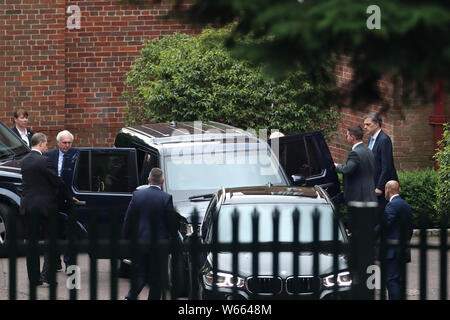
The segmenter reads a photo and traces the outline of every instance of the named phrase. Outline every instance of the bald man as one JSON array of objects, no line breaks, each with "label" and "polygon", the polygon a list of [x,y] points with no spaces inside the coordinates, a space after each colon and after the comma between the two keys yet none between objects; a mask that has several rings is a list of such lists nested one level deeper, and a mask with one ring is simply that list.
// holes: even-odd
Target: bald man
[{"label": "bald man", "polygon": [[[384,218],[386,222],[386,240],[400,240],[402,227],[405,232],[407,244],[411,239],[413,231],[413,219],[412,210],[408,203],[399,196],[400,190],[399,183],[394,180],[389,180],[385,186],[385,197],[388,202],[385,208],[384,214]],[[400,290],[401,272],[401,268],[403,264],[411,261],[411,257],[410,248],[407,248],[403,255],[406,260],[402,260],[402,255],[399,247],[387,247],[385,259],[386,265],[386,285],[388,292],[389,300],[399,300],[401,296]],[[377,225],[375,231],[378,239],[380,236],[380,225]],[[380,255],[379,248],[377,248],[377,260],[380,260]]]}]

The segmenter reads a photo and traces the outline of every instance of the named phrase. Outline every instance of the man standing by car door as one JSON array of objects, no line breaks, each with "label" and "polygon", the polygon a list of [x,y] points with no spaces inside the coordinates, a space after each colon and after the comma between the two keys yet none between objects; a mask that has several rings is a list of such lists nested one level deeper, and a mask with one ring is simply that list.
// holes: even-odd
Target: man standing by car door
[{"label": "man standing by car door", "polygon": [[[141,189],[134,192],[126,213],[122,231],[122,237],[126,240],[131,240],[131,234],[135,234],[139,243],[144,243],[148,244],[151,240],[156,241],[171,240],[171,229],[176,227],[172,196],[161,189],[164,183],[163,172],[160,168],[153,168],[150,173],[148,180],[149,184],[148,188]],[[145,253],[141,255],[138,261],[137,287],[134,293],[137,297],[147,283],[150,287],[148,299],[160,299],[162,292],[166,289],[167,281],[167,256],[160,252],[156,254]],[[133,297],[131,289],[125,298],[128,299]]]},{"label": "man standing by car door", "polygon": [[362,201],[367,202],[376,200],[375,190],[373,178],[374,170],[374,157],[372,153],[362,142],[363,132],[360,126],[352,126],[347,129],[346,138],[347,142],[352,145],[352,150],[349,154],[345,165],[335,163],[337,173],[343,173],[344,193],[344,199],[346,203],[353,201]]},{"label": "man standing by car door", "polygon": [[[56,139],[58,148],[46,152],[45,154],[52,162],[57,171],[58,176],[60,176],[66,185],[69,192],[71,189],[73,177],[73,171],[74,166],[72,162],[76,161],[77,150],[72,147],[74,137],[72,133],[67,130],[63,130],[58,133]],[[69,212],[71,203],[64,203],[64,195],[58,195],[58,209],[60,213],[58,216],[62,221],[60,221],[60,238],[67,238],[67,224],[68,218],[66,214]],[[69,255],[65,253],[64,258],[66,269],[71,264]],[[61,260],[58,255],[57,266],[57,270],[62,270]]]},{"label": "man standing by car door", "polygon": [[[58,190],[63,196],[63,200],[67,202],[71,202],[71,199],[65,185],[61,179],[56,173],[50,160],[46,157],[42,155],[47,149],[47,138],[45,134],[41,133],[37,133],[32,136],[31,143],[32,150],[21,162],[21,168],[23,184],[23,190],[20,207],[21,213],[25,215],[27,222],[27,236],[28,240],[37,240],[39,229],[41,229],[44,239],[48,237],[48,226],[52,218],[56,219],[57,209],[57,196]],[[28,276],[32,287],[43,283],[44,282],[50,283],[49,264],[48,253],[44,258],[44,263],[42,271],[39,276],[40,263],[38,252],[33,252],[29,249],[26,257]]]},{"label": "man standing by car door", "polygon": [[368,148],[372,150],[374,156],[375,162],[374,180],[375,186],[375,192],[377,196],[378,206],[378,218],[380,218],[384,211],[386,205],[388,201],[385,198],[385,186],[388,181],[393,180],[398,181],[398,178],[394,164],[393,155],[393,149],[392,142],[389,136],[381,130],[382,120],[380,116],[375,113],[371,113],[366,116],[364,120],[364,129],[370,136]]}]

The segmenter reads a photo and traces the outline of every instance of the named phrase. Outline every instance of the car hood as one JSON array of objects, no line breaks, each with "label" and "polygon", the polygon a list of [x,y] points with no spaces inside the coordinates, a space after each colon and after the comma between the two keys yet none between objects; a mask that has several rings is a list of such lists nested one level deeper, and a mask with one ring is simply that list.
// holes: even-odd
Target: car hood
[{"label": "car hood", "polygon": [[8,161],[4,161],[0,162],[0,171],[2,171],[2,176],[7,176],[14,179],[21,180],[22,176],[21,173],[21,169],[20,162],[17,160],[6,160]]},{"label": "car hood", "polygon": [[174,203],[175,210],[189,222],[187,223],[192,223],[192,215],[195,209],[197,211],[198,215],[198,223],[200,224],[202,221],[205,213],[210,201],[209,200],[202,201],[198,201],[192,202],[188,200],[176,201]]},{"label": "car hood", "polygon": [[[285,252],[279,253],[278,266],[278,272],[274,273],[285,279],[286,278],[294,274],[293,257],[293,253]],[[253,266],[252,264],[253,258],[253,253],[238,253],[238,275],[245,278],[253,275]],[[313,266],[314,257],[312,253],[302,253],[297,256],[299,265],[298,274],[305,276],[310,276],[314,275]],[[273,275],[273,254],[270,252],[259,253],[259,262],[258,275]],[[318,255],[319,275],[325,275],[333,272],[333,255],[321,253]],[[220,253],[217,255],[218,261],[217,268],[222,272],[233,273],[233,257],[232,253]],[[341,255],[338,259],[338,270],[344,270],[348,268],[347,258]],[[208,257],[208,261],[212,266],[212,256],[211,253]]]}]

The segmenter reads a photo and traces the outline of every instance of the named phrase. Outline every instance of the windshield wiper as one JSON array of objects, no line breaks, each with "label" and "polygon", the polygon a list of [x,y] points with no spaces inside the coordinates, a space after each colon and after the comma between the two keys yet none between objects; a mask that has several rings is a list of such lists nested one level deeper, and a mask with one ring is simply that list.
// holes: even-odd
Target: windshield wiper
[{"label": "windshield wiper", "polygon": [[210,194],[205,194],[192,196],[188,198],[191,202],[200,201],[204,201],[212,199],[214,195],[214,193],[208,193]]}]

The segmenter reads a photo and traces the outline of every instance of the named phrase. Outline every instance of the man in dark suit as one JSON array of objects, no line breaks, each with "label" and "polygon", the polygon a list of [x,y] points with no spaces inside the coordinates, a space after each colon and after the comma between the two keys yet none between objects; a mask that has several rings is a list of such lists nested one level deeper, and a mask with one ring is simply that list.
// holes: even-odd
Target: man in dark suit
[{"label": "man in dark suit", "polygon": [[[171,239],[171,231],[175,226],[175,215],[173,204],[172,196],[161,190],[164,181],[162,169],[154,168],[151,171],[148,179],[149,187],[135,191],[128,207],[123,225],[122,234],[123,238],[127,240],[131,239],[131,233],[136,234],[137,240],[141,243],[149,243],[152,239],[156,241]],[[136,297],[147,283],[150,287],[148,299],[159,299],[161,294],[167,283],[167,255],[159,254],[158,255],[146,253],[140,257],[138,264],[137,286]],[[131,289],[125,298],[128,299],[131,297]],[[157,267],[155,271],[155,261],[160,260],[156,265]],[[157,234],[152,234],[152,230],[156,230]]]},{"label": "man in dark suit", "polygon": [[64,130],[59,132],[56,137],[58,148],[48,151],[45,155],[50,158],[52,162],[57,170],[58,176],[60,176],[69,188],[72,184],[73,174],[72,170],[74,167],[71,163],[75,162],[77,158],[76,155],[78,154],[76,148],[71,148],[75,137],[68,130]]},{"label": "man in dark suit", "polygon": [[[31,140],[32,151],[21,161],[21,167],[23,186],[23,190],[20,207],[21,213],[25,215],[27,223],[27,237],[30,242],[37,239],[40,230],[44,239],[48,237],[48,227],[53,218],[56,220],[57,208],[57,199],[56,194],[59,192],[64,195],[64,201],[70,202],[71,199],[65,185],[54,169],[52,164],[48,158],[42,155],[47,149],[47,137],[42,133],[35,133]],[[45,282],[50,283],[48,254],[45,255],[43,269],[39,276],[40,263],[38,252],[31,252],[31,246],[27,255],[27,268],[30,285],[35,286]]]},{"label": "man in dark suit", "polygon": [[393,154],[393,148],[391,138],[381,130],[382,120],[380,116],[375,113],[371,113],[364,118],[364,129],[370,136],[368,148],[372,150],[375,160],[375,168],[374,175],[375,191],[377,196],[378,206],[378,215],[380,218],[383,214],[387,201],[384,196],[385,186],[389,180],[394,180],[398,181],[397,173],[394,165]]},{"label": "man in dark suit", "polygon": [[19,109],[14,112],[14,125],[11,129],[17,136],[23,139],[26,144],[30,147],[31,147],[31,138],[35,132],[27,128],[28,122],[28,112],[23,109]]},{"label": "man in dark suit", "polygon": [[[385,208],[385,214],[383,218],[385,219],[385,231],[383,232],[386,236],[386,240],[396,240],[400,242],[403,228],[405,236],[405,246],[408,245],[413,233],[413,219],[412,210],[408,203],[399,196],[400,189],[397,181],[391,180],[386,183],[385,188],[385,198],[389,201]],[[410,248],[406,248],[406,250],[402,255],[399,247],[387,247],[385,258],[386,264],[386,285],[390,300],[399,300],[401,296],[400,291],[401,272],[402,266],[406,263],[411,262],[411,255]],[[378,239],[381,235],[381,226],[377,224],[375,231]],[[377,247],[377,260],[380,260],[380,251]]]},{"label": "man in dark suit", "polygon": [[343,173],[344,193],[344,199],[346,203],[353,201],[363,201],[365,202],[376,201],[376,196],[374,190],[373,171],[374,173],[374,158],[372,153],[362,142],[363,133],[360,126],[352,126],[347,129],[346,139],[352,146],[352,150],[349,154],[345,165],[335,163],[337,173]]},{"label": "man in dark suit", "polygon": [[[74,137],[72,133],[67,130],[63,130],[58,133],[56,139],[58,148],[46,152],[45,154],[51,161],[57,171],[58,176],[60,176],[66,185],[68,190],[71,191],[71,186],[72,186],[74,162],[76,161],[78,153],[76,148],[72,148]],[[58,194],[58,210],[62,213],[67,214],[70,208],[71,203],[67,204],[64,200],[64,195]],[[67,238],[66,229],[67,231],[67,221],[63,221],[63,217],[67,217],[67,215],[60,214],[60,236],[62,239]],[[69,254],[64,254],[64,262],[67,268],[71,263]],[[62,270],[62,264],[58,254],[57,265],[57,270]],[[77,199],[73,200],[77,202]]]}]

